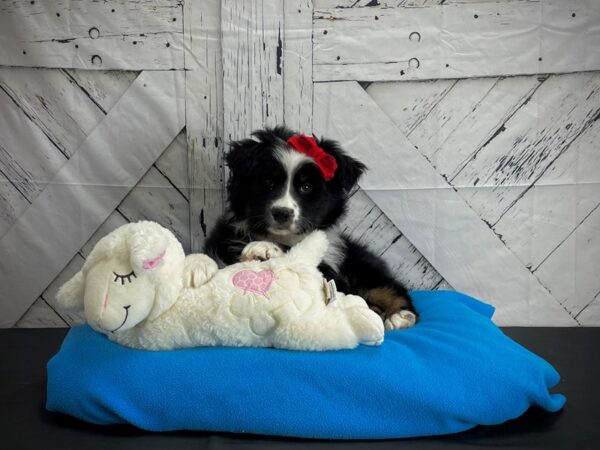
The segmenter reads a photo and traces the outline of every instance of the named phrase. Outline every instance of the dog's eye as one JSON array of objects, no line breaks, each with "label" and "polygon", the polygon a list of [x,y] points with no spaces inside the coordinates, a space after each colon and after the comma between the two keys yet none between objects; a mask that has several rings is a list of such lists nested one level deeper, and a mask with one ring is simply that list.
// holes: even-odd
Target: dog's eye
[{"label": "dog's eye", "polygon": [[130,273],[123,275],[118,274],[114,272],[112,273],[116,276],[115,277],[113,281],[117,283],[120,281],[121,285],[124,285],[127,280],[128,284],[132,282],[132,277],[137,278],[133,270]]},{"label": "dog's eye", "polygon": [[275,185],[275,181],[272,179],[267,179],[263,182],[265,183],[265,187],[269,190],[271,190],[273,189]]},{"label": "dog's eye", "polygon": [[301,194],[306,194],[310,193],[313,189],[313,188],[312,184],[308,183],[305,183],[301,185],[299,189]]}]

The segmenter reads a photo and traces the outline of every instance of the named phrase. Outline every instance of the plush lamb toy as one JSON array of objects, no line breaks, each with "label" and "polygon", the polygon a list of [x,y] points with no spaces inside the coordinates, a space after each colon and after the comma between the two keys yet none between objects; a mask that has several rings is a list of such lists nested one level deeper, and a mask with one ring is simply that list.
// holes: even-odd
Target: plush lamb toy
[{"label": "plush lamb toy", "polygon": [[310,235],[282,256],[262,262],[256,261],[243,262],[218,270],[216,263],[206,255],[191,255],[186,258],[180,244],[172,233],[156,223],[144,221],[121,226],[100,240],[89,255],[81,271],[61,287],[57,295],[58,304],[68,310],[83,310],[88,323],[96,330],[105,334],[112,340],[128,347],[158,350],[211,345],[273,347],[303,350],[322,350],[352,348],[359,344],[378,345],[383,341],[384,328],[380,317],[369,309],[363,298],[339,293],[334,300],[326,304],[323,278],[317,268],[328,246],[326,235],[319,231]]}]

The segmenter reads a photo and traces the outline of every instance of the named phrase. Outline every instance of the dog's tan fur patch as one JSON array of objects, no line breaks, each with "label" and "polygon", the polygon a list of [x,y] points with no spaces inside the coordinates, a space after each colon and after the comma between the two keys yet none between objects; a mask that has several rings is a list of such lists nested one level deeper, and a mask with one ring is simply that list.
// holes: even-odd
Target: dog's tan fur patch
[{"label": "dog's tan fur patch", "polygon": [[393,289],[386,287],[380,287],[364,291],[360,294],[366,301],[371,309],[380,315],[384,319],[404,309],[408,309],[410,304],[409,300],[396,294]]}]

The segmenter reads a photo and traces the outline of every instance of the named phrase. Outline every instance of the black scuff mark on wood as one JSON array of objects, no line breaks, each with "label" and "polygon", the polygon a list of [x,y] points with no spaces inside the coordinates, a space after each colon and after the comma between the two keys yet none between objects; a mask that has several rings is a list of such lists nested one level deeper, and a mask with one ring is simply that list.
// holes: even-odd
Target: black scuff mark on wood
[{"label": "black scuff mark on wood", "polygon": [[484,144],[481,146],[479,150],[481,150],[487,146],[497,137],[506,130],[505,124],[503,124],[493,133],[491,137],[486,140]]},{"label": "black scuff mark on wood", "polygon": [[[166,180],[186,201],[189,201],[188,196],[182,191],[180,189],[158,166],[154,162],[153,166]],[[148,193],[151,195],[151,192]]]},{"label": "black scuff mark on wood", "polygon": [[363,6],[368,7],[372,7],[379,6],[379,4],[378,0],[371,0],[370,2]]},{"label": "black scuff mark on wood", "polygon": [[205,238],[207,237],[207,229],[205,221],[204,213],[204,209],[201,209],[199,219],[199,224],[201,228],[203,235],[204,239]]},{"label": "black scuff mark on wood", "polygon": [[280,75],[282,74],[282,60],[283,48],[281,36],[281,26],[278,26],[278,41],[276,53],[277,57],[277,62],[276,66],[277,74]]}]

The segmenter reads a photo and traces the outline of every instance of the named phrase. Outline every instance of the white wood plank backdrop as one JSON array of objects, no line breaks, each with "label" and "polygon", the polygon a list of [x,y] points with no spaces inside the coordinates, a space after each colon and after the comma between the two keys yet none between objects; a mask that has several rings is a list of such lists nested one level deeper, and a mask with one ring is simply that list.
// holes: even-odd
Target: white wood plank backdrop
[{"label": "white wood plank backdrop", "polygon": [[[175,232],[187,250],[199,250],[225,203],[224,186],[228,175],[222,161],[228,142],[263,126],[284,123],[303,132],[326,133],[344,142],[348,150],[365,160],[372,169],[350,200],[351,210],[341,229],[373,248],[411,288],[459,289],[492,302],[498,309],[497,320],[503,324],[600,325],[600,199],[599,160],[600,71],[600,3],[595,0],[445,0],[275,0],[183,2],[175,0],[0,1],[0,257],[21,263],[0,268],[0,282],[5,288],[0,300],[0,326],[38,327],[74,325],[82,318],[55,311],[54,296],[59,286],[80,268],[95,241],[119,225],[144,218],[158,221]],[[70,172],[77,203],[70,206],[60,180]],[[88,174],[78,165],[86,150],[99,161]],[[114,170],[124,160],[136,161],[135,170]],[[86,191],[95,192],[85,208],[77,206]],[[65,225],[57,211],[75,219]],[[93,182],[112,185],[102,189],[90,187]],[[25,273],[44,259],[44,267]]]}]

